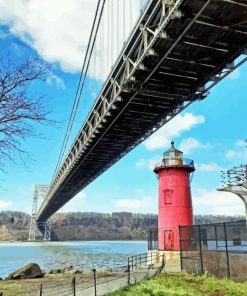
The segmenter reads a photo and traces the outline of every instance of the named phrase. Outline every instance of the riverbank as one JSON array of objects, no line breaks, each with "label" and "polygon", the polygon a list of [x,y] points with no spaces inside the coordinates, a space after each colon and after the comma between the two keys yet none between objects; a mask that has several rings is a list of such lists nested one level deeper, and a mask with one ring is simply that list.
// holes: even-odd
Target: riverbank
[{"label": "riverbank", "polygon": [[[119,272],[113,272],[102,269],[102,272],[98,270],[95,278],[93,270],[88,270],[84,273],[73,275],[68,273],[52,275],[47,275],[41,279],[24,280],[14,281],[0,281],[0,295],[2,291],[4,296],[21,296],[44,295],[52,296],[61,295],[95,295],[95,279],[97,281],[96,288],[100,295],[117,296],[154,296],[158,295],[163,296],[185,295],[196,296],[246,296],[247,286],[247,282],[241,283],[237,283],[227,279],[217,279],[213,277],[192,275],[184,272],[180,273],[163,273],[151,279],[142,281],[134,285],[128,286],[128,275],[125,271]],[[110,289],[121,285],[126,287],[109,294],[102,294],[102,289]]]},{"label": "riverbank", "polygon": [[42,295],[43,292],[46,295],[52,296],[59,295],[64,295],[63,292],[67,295],[74,295],[73,291],[77,290],[77,292],[81,291],[94,291],[95,279],[97,277],[97,284],[104,283],[113,282],[116,280],[123,278],[127,278],[127,274],[123,269],[118,271],[113,271],[108,268],[101,268],[94,272],[94,269],[87,268],[81,271],[70,269],[65,272],[59,272],[54,270],[54,272],[45,274],[43,278],[30,279],[20,280],[8,280],[0,281],[0,296],[2,291],[4,296],[23,296]]}]

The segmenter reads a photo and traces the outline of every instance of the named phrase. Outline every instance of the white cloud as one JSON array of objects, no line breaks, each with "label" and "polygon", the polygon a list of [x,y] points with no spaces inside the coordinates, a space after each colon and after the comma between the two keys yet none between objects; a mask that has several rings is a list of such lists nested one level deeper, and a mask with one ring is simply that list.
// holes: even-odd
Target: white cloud
[{"label": "white cloud", "polygon": [[236,69],[231,73],[228,75],[228,79],[233,80],[235,80],[239,78],[240,76],[240,72],[238,68]]},{"label": "white cloud", "polygon": [[190,137],[191,138],[187,138],[182,141],[179,147],[180,150],[184,152],[184,154],[190,154],[193,150],[203,147],[203,146],[197,139]]},{"label": "white cloud", "polygon": [[[59,63],[63,70],[71,72],[80,71],[88,40],[92,25],[97,3],[97,0],[73,0],[69,1],[65,0],[34,0],[30,1],[24,0],[2,0],[0,3],[0,23],[9,27],[9,31],[38,52],[46,61]],[[104,33],[101,29],[99,32],[103,36],[96,41],[97,47],[93,56],[92,63],[97,63],[98,70],[109,70],[110,66],[115,59],[122,46],[124,38],[124,31],[126,38],[130,31],[134,21],[139,13],[140,5],[139,0],[125,1],[127,0],[110,0],[106,2],[104,13]],[[116,13],[118,6],[122,12],[125,5],[126,14],[122,13]],[[108,28],[108,14],[114,18],[109,20],[110,32]],[[125,15],[125,28],[123,28],[123,16]],[[103,55],[100,60],[100,54],[103,50]],[[108,43],[109,35],[112,40]],[[131,14],[127,13],[131,9]],[[129,18],[132,14],[132,19]]]},{"label": "white cloud", "polygon": [[156,132],[151,136],[143,143],[145,147],[149,150],[154,150],[162,148],[164,148],[170,145],[171,140],[180,136],[183,132],[188,131],[198,124],[202,124],[206,121],[205,120],[204,116],[200,115],[194,115],[191,113],[186,113],[183,115],[179,114]]},{"label": "white cloud", "polygon": [[225,156],[227,159],[232,160],[236,160],[241,162],[242,163],[247,161],[247,155],[246,142],[242,140],[239,140],[235,142],[236,149],[231,149],[227,151],[226,150]]},{"label": "white cloud", "polygon": [[244,215],[245,211],[244,209],[244,205],[241,199],[237,195],[227,192],[212,191],[208,191],[205,189],[198,189],[192,194],[193,198],[194,214],[203,214],[226,215]]},{"label": "white cloud", "polygon": [[225,155],[227,159],[231,159],[236,157],[236,152],[233,150],[228,150],[225,154]]},{"label": "white cloud", "polygon": [[0,201],[0,210],[4,210],[12,206],[13,203],[9,201],[1,200]]},{"label": "white cloud", "polygon": [[237,140],[235,143],[235,145],[242,148],[247,146],[247,142],[242,140]]},{"label": "white cloud", "polygon": [[120,199],[115,201],[114,203],[117,210],[122,210],[138,212],[154,212],[153,210],[153,206],[157,204],[157,200],[155,200],[150,196],[146,196],[139,199]]},{"label": "white cloud", "polygon": [[47,84],[52,86],[54,83],[57,88],[58,89],[65,90],[66,88],[64,81],[59,77],[56,75],[53,74],[49,76],[46,81]]},{"label": "white cloud", "polygon": [[210,162],[212,163],[206,163],[196,164],[196,168],[198,171],[213,172],[218,172],[226,169],[220,166],[216,163],[214,162]]},{"label": "white cloud", "polygon": [[138,169],[148,168],[149,170],[153,170],[156,164],[160,162],[161,160],[161,156],[155,156],[155,157],[148,159],[140,159],[140,160],[136,162],[135,167]]}]

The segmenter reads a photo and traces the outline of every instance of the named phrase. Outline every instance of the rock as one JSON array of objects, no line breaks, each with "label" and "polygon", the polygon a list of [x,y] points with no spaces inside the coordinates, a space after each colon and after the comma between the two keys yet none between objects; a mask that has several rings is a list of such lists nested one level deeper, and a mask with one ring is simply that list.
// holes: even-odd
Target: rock
[{"label": "rock", "polygon": [[70,266],[66,267],[62,269],[61,268],[61,273],[67,273],[73,270],[73,266]]},{"label": "rock", "polygon": [[58,274],[62,272],[62,270],[60,269],[53,269],[49,271],[49,274]]},{"label": "rock", "polygon": [[110,268],[98,268],[97,271],[99,273],[108,273],[112,272],[112,269]]},{"label": "rock", "polygon": [[80,273],[80,270],[70,270],[66,272],[69,274],[76,274]]},{"label": "rock", "polygon": [[84,268],[86,269],[83,269],[82,273],[84,274],[88,274],[93,272],[93,270],[89,268]]},{"label": "rock", "polygon": [[6,278],[6,280],[10,280],[25,279],[40,278],[44,275],[38,264],[34,263],[31,263],[23,267],[12,273]]}]

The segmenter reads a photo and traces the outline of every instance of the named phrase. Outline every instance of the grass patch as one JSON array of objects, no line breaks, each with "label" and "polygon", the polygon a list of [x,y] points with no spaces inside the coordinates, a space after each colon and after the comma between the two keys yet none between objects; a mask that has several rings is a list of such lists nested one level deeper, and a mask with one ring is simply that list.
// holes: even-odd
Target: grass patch
[{"label": "grass patch", "polygon": [[146,280],[139,283],[133,286],[125,288],[116,292],[108,294],[108,296],[135,296],[139,295],[158,296],[203,296],[207,295],[212,296],[247,296],[247,282],[243,283],[237,283],[227,279],[217,279],[213,277],[191,275],[184,272],[181,273],[165,273],[158,276],[150,280]]}]

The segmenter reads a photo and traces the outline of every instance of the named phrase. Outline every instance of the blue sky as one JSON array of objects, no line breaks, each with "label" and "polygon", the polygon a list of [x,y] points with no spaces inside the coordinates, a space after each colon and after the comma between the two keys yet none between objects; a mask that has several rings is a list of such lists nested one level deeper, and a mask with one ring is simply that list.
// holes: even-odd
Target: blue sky
[{"label": "blue sky", "polygon": [[[243,140],[247,138],[246,112],[247,108],[246,95],[247,65],[243,65],[213,89],[210,94],[204,101],[196,102],[126,156],[86,188],[60,211],[89,211],[108,212],[125,210],[134,212],[157,213],[158,180],[152,170],[154,163],[160,160],[164,151],[169,148],[170,141],[174,140],[177,147],[183,150],[186,157],[194,160],[196,164],[196,171],[193,177],[192,185],[194,214],[215,214],[240,215],[244,214],[244,208],[240,199],[232,194],[215,191],[220,183],[220,170],[230,168],[247,161],[247,154]],[[5,169],[8,173],[0,173],[0,210],[19,210],[27,212],[31,211],[34,184],[47,184],[51,181],[58,158],[71,109],[79,77],[79,73],[95,7],[96,1],[82,0],[72,0],[70,7],[66,1],[48,1],[0,0],[0,53],[1,57],[9,54],[11,59],[17,63],[24,61],[28,56],[39,55],[44,59],[53,64],[53,71],[51,76],[47,81],[33,84],[29,92],[46,95],[48,109],[52,110],[50,117],[57,120],[61,123],[59,128],[44,126],[38,127],[45,137],[26,139],[21,146],[32,155],[33,161],[27,169],[21,164],[6,163]],[[87,81],[80,104],[70,143],[73,139],[91,107],[99,84],[92,75]],[[96,70],[100,61],[95,60]],[[107,75],[107,64],[104,71],[103,75]]]}]

